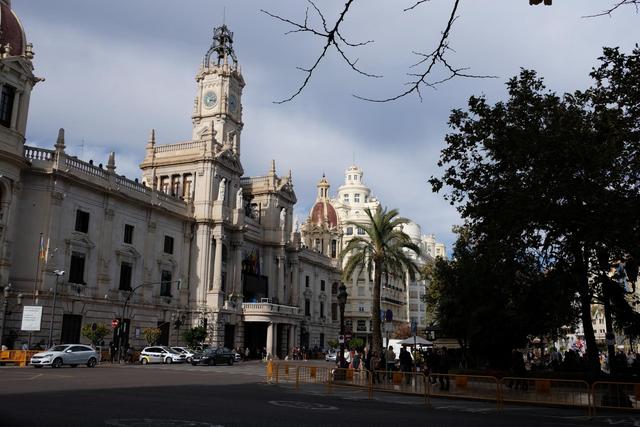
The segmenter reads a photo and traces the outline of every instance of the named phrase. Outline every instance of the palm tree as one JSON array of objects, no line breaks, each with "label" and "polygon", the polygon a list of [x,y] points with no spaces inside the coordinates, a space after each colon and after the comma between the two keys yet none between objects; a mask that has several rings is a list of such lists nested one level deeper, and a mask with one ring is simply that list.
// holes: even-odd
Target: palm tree
[{"label": "palm tree", "polygon": [[416,256],[420,254],[420,248],[411,241],[410,237],[402,231],[402,225],[409,222],[407,218],[398,217],[399,212],[395,208],[389,211],[385,208],[372,213],[368,207],[365,211],[369,219],[368,224],[364,224],[349,222],[348,224],[364,229],[365,235],[352,238],[343,250],[340,257],[348,259],[343,269],[343,281],[347,282],[357,270],[357,278],[365,268],[369,275],[374,274],[374,287],[372,313],[372,321],[373,333],[371,349],[382,350],[382,343],[380,308],[381,283],[383,275],[388,279],[389,274],[403,276],[406,272],[413,281],[418,270],[418,268],[410,255],[412,251]]}]

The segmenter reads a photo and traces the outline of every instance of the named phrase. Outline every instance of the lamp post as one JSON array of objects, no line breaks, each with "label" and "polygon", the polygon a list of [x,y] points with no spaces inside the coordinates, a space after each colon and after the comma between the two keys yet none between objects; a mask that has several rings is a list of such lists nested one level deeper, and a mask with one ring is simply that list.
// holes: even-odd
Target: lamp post
[{"label": "lamp post", "polygon": [[[11,292],[11,284],[4,287],[3,293],[2,314],[0,326],[0,345],[3,343],[4,331],[6,316],[7,314],[11,314],[11,312],[8,312],[8,305],[9,299]],[[22,304],[23,293],[19,293],[16,298],[17,300],[17,304],[20,305]]]},{"label": "lamp post", "polygon": [[184,323],[186,320],[186,315],[184,314],[180,315],[180,312],[176,312],[172,314],[172,318],[174,321],[174,327],[176,331],[176,344],[174,345],[178,346],[179,342],[179,336],[180,328]]},{"label": "lamp post", "polygon": [[61,270],[55,270],[53,272],[56,276],[56,280],[54,289],[53,300],[53,304],[52,311],[50,319],[50,325],[49,329],[48,343],[47,348],[50,348],[52,346],[52,342],[53,326],[55,314],[57,299],[57,291],[60,278],[64,276],[65,271]]},{"label": "lamp post", "polygon": [[340,312],[340,336],[341,334],[340,350],[339,367],[343,368],[345,363],[344,356],[344,351],[345,347],[344,338],[345,331],[344,324],[344,313],[346,302],[348,295],[346,291],[346,286],[342,283],[339,288],[339,292],[337,296]]}]

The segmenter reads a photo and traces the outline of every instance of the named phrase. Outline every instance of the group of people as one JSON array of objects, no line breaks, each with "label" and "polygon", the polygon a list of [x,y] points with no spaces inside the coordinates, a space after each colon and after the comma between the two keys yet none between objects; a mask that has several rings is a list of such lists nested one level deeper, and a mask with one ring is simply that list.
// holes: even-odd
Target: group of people
[{"label": "group of people", "polygon": [[345,350],[343,357],[336,360],[336,368],[351,369],[365,372],[367,376],[372,375],[372,383],[381,383],[383,378],[391,379],[394,371],[402,372],[405,383],[411,385],[413,372],[423,372],[428,375],[432,384],[439,384],[440,390],[449,390],[449,359],[446,346],[436,350],[429,348],[424,352],[416,350],[412,355],[406,347],[401,348],[397,355],[392,345],[380,351],[365,348],[361,351],[357,350]]}]

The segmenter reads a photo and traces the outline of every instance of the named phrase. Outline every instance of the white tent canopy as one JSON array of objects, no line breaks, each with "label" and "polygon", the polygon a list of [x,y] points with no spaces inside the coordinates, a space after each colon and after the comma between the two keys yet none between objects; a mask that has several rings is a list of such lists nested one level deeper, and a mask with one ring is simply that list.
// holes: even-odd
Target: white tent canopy
[{"label": "white tent canopy", "polygon": [[413,346],[414,344],[424,346],[432,346],[433,342],[427,340],[419,336],[413,337],[413,336],[399,342],[400,345],[406,345]]}]

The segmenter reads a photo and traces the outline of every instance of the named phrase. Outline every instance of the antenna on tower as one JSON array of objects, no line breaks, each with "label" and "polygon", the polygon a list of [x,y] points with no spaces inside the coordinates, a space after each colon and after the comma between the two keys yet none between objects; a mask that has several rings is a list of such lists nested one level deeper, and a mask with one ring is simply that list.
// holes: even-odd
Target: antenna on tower
[{"label": "antenna on tower", "polygon": [[226,6],[224,6],[223,9],[223,23],[221,24],[225,25],[226,23]]}]

